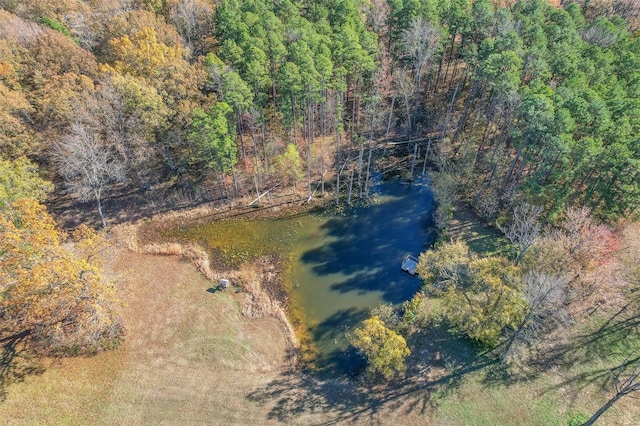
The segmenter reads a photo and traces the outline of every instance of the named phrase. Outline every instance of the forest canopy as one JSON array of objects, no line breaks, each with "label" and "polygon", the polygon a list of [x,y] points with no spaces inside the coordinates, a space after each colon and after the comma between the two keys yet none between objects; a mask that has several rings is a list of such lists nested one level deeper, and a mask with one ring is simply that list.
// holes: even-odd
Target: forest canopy
[{"label": "forest canopy", "polygon": [[[335,174],[362,173],[365,148],[378,160],[378,147],[389,141],[411,141],[431,168],[453,175],[473,206],[488,219],[494,219],[517,201],[544,206],[545,216],[555,222],[567,206],[585,206],[606,221],[638,213],[639,187],[638,96],[640,43],[637,36],[638,7],[626,2],[564,2],[553,5],[543,0],[506,2],[458,0],[387,1],[377,0],[286,1],[203,0],[56,2],[34,1],[0,3],[0,92],[5,100],[0,107],[0,154],[6,161],[26,156],[58,182],[56,194],[65,191],[83,201],[92,199],[102,217],[103,199],[138,188],[143,192],[156,188],[164,199],[228,200],[291,181],[278,163],[291,145],[300,153],[311,195],[313,183]],[[81,186],[73,176],[99,163],[103,173]]]}]

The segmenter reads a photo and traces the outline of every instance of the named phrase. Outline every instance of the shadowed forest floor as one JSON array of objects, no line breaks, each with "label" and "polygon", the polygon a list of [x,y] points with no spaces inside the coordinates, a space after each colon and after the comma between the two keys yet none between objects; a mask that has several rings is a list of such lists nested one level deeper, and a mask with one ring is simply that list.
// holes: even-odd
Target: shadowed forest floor
[{"label": "shadowed forest floor", "polygon": [[505,238],[501,231],[496,228],[490,227],[481,222],[481,218],[472,211],[468,205],[459,202],[454,205],[454,210],[453,217],[448,228],[448,231],[452,240],[464,240],[474,252],[481,254],[492,255],[499,254],[509,256],[510,246],[509,241]]}]

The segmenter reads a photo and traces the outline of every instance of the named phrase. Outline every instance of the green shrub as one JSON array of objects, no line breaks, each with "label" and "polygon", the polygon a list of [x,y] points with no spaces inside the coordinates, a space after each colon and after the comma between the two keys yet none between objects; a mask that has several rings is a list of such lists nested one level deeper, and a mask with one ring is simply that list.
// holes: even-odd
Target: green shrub
[{"label": "green shrub", "polygon": [[47,26],[53,30],[65,35],[72,38],[72,35],[68,28],[62,23],[52,18],[46,17],[40,18],[40,23]]}]

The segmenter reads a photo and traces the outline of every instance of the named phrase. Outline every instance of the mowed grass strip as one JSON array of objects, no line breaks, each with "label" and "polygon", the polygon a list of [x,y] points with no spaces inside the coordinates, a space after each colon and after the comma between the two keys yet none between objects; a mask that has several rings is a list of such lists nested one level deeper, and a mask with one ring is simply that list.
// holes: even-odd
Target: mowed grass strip
[{"label": "mowed grass strip", "polygon": [[456,241],[460,240],[466,242],[472,251],[482,256],[500,255],[509,256],[511,248],[510,243],[499,229],[488,226],[469,206],[461,203],[455,203],[453,211],[453,216],[446,231],[451,240]]}]

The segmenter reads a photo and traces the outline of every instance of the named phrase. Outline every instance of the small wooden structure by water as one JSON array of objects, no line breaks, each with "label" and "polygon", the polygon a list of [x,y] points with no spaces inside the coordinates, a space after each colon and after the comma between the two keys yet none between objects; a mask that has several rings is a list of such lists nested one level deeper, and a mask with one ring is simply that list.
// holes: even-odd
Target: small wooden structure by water
[{"label": "small wooden structure by water", "polygon": [[415,275],[418,263],[418,259],[410,255],[407,255],[404,259],[402,263],[401,268],[404,272],[405,271],[411,275]]}]

